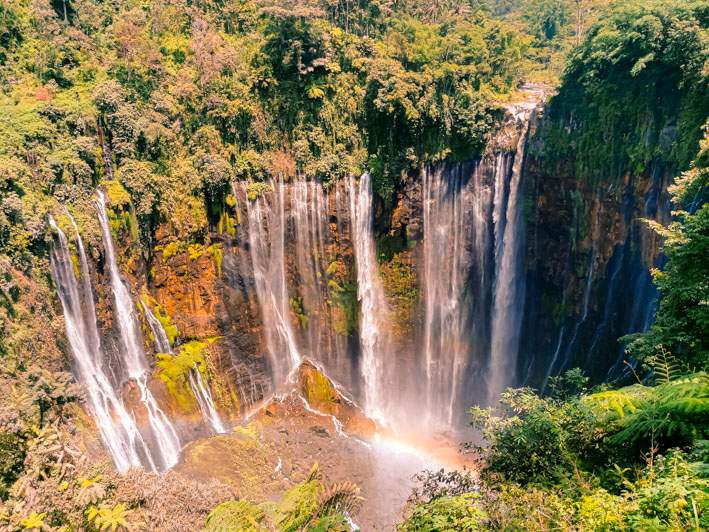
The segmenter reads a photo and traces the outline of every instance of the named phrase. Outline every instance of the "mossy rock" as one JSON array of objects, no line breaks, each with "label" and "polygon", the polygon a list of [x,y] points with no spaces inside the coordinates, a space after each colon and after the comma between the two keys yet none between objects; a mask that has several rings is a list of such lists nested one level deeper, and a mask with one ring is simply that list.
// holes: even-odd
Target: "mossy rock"
[{"label": "mossy rock", "polygon": [[204,380],[208,382],[208,373],[205,355],[208,348],[218,338],[210,338],[204,341],[195,340],[181,345],[177,354],[161,353],[157,355],[158,378],[164,382],[170,395],[176,400],[179,407],[185,410],[191,410],[195,408],[196,400],[189,383],[189,373],[196,369],[202,374]]},{"label": "mossy rock", "polygon": [[312,407],[325,413],[335,414],[341,399],[340,395],[330,380],[312,364],[306,362],[301,365],[299,372],[299,377],[301,392],[303,396]]}]

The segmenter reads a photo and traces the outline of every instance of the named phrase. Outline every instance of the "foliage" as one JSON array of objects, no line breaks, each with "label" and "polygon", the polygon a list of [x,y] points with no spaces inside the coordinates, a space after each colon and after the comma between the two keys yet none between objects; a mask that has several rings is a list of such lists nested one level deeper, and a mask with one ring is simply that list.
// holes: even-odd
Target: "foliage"
[{"label": "foliage", "polygon": [[46,516],[46,513],[39,514],[32,512],[27,518],[23,519],[20,523],[25,530],[39,530],[44,529],[45,525],[44,520]]},{"label": "foliage", "polygon": [[383,286],[392,311],[391,316],[391,324],[395,334],[401,335],[405,334],[412,321],[413,314],[418,298],[418,293],[416,285],[416,276],[411,258],[403,253],[396,253],[390,261],[380,263],[380,273]]},{"label": "foliage", "polygon": [[128,517],[131,512],[122,502],[114,505],[106,504],[101,504],[97,506],[90,506],[86,511],[86,515],[89,521],[93,523],[96,528],[101,531],[108,530],[114,532],[117,530],[125,530],[128,525]]},{"label": "foliage", "polygon": [[609,439],[609,443],[625,449],[646,449],[654,445],[663,450],[671,446],[688,446],[698,439],[707,438],[706,426],[709,419],[709,378],[705,372],[677,379],[645,389],[637,384],[631,392],[635,400],[628,399],[628,407],[617,419],[611,418],[606,421],[612,425],[609,433],[617,432]]},{"label": "foliage", "polygon": [[404,531],[435,530],[443,532],[451,532],[463,530],[474,530],[479,529],[486,516],[484,512],[475,502],[478,497],[476,493],[467,493],[457,496],[445,496],[436,498],[428,504],[418,505],[414,510],[412,514],[403,524],[399,525],[398,529]]},{"label": "foliage", "polygon": [[[702,450],[707,437],[707,374],[700,373],[663,380],[654,386],[635,385],[615,390],[582,391],[581,395],[564,393],[556,397],[539,397],[530,389],[509,390],[503,394],[501,402],[507,409],[505,418],[493,410],[472,409],[473,424],[482,429],[489,446],[477,449],[484,464],[479,482],[442,472],[418,476],[422,486],[414,492],[409,516],[400,526],[401,530],[443,529],[458,518],[471,516],[477,522],[466,529],[585,530],[703,530],[709,522],[709,484],[706,478],[706,454]],[[571,371],[559,381],[586,383],[577,371]],[[676,447],[697,450],[690,455]]]},{"label": "foliage", "polygon": [[17,435],[7,432],[2,432],[0,435],[0,499],[5,500],[9,493],[9,488],[19,476],[23,470],[24,461],[26,452],[24,439]]},{"label": "foliage", "polygon": [[163,353],[157,354],[156,366],[159,371],[157,376],[166,384],[168,391],[177,401],[181,408],[188,409],[194,405],[195,399],[189,380],[190,373],[199,370],[207,381],[206,351],[210,344],[214,342],[217,338],[210,338],[204,341],[195,340],[182,344],[176,354]]},{"label": "foliage", "polygon": [[286,491],[278,503],[269,502],[257,504],[242,500],[233,500],[223,503],[212,510],[207,519],[205,528],[206,532],[215,532],[231,530],[278,530],[284,532],[302,530],[348,530],[352,529],[346,523],[345,516],[355,515],[360,505],[359,488],[350,483],[337,484],[326,488],[321,479],[317,464],[315,464],[306,478]]},{"label": "foliage", "polygon": [[229,532],[235,530],[252,530],[260,532],[268,529],[260,525],[265,518],[265,512],[258,506],[247,501],[239,500],[231,500],[223,503],[214,508],[207,518],[205,530],[212,532]]},{"label": "foliage", "polygon": [[158,304],[156,300],[151,297],[146,291],[141,294],[141,299],[142,303],[150,308],[154,315],[160,323],[168,339],[170,346],[174,346],[180,334],[179,330],[176,325],[172,322],[172,319],[165,308]]},{"label": "foliage", "polygon": [[[625,172],[643,172],[658,156],[677,172],[688,167],[700,138],[702,125],[709,114],[709,81],[704,64],[707,54],[705,0],[643,1],[635,0],[616,4],[588,33],[587,37],[571,56],[558,95],[551,99],[548,119],[540,136],[544,139],[543,156],[550,169],[560,161],[571,160],[577,177],[594,180],[622,177]],[[597,138],[606,138],[608,143],[599,143]]]},{"label": "foliage", "polygon": [[507,480],[524,484],[531,483],[549,486],[566,478],[582,460],[592,461],[601,435],[597,431],[597,419],[595,412],[579,401],[564,402],[541,398],[532,390],[524,388],[503,392],[500,402],[508,409],[509,415],[503,418],[496,415],[494,409],[471,408],[472,424],[481,429],[490,446],[484,452],[487,465],[486,471]]}]

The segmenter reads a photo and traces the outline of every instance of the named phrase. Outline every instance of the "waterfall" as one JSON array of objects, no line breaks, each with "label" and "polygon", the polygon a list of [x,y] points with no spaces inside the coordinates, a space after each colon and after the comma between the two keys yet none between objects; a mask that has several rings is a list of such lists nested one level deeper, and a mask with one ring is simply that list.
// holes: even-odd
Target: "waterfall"
[{"label": "waterfall", "polygon": [[113,293],[115,306],[114,311],[120,335],[122,362],[127,378],[134,381],[140,389],[140,398],[147,411],[149,425],[153,434],[160,463],[157,469],[164,470],[171,468],[178,462],[181,447],[178,436],[171,422],[159,406],[148,386],[147,381],[149,368],[142,345],[142,341],[133,303],[128,290],[122,281],[116,259],[105,206],[105,196],[99,191],[97,204],[105,251],[105,256],[109,271],[111,288]]},{"label": "waterfall", "polygon": [[509,182],[509,191],[502,190],[504,180],[496,179],[495,202],[492,221],[495,225],[495,253],[496,275],[494,287],[491,343],[488,382],[488,404],[494,404],[504,387],[514,382],[521,329],[524,290],[523,245],[523,193],[520,185],[530,116],[528,112],[521,115],[523,123],[517,144]]},{"label": "waterfall", "polygon": [[325,251],[325,239],[327,207],[322,185],[299,178],[291,186],[291,211],[294,224],[296,262],[303,308],[307,313],[307,323],[302,323],[300,327],[306,329],[307,353],[316,360],[322,360],[323,356],[321,349],[323,342],[332,335],[328,334],[329,325],[324,314],[324,297],[322,284],[325,274],[322,261]]},{"label": "waterfall", "polygon": [[154,338],[156,353],[172,354],[173,352],[169,339],[165,330],[161,323],[146,303],[141,301],[141,305],[143,309],[146,320]]},{"label": "waterfall", "polygon": [[464,214],[466,198],[462,176],[459,172],[448,174],[439,168],[424,170],[423,177],[424,265],[423,270],[425,297],[424,346],[427,412],[430,420],[446,421],[449,425],[454,422],[456,401],[460,392],[461,378],[467,366],[469,354],[469,331],[465,330],[466,317],[463,302],[466,273],[469,263],[469,253],[466,249],[472,225]]},{"label": "waterfall", "polygon": [[253,201],[246,201],[249,242],[256,290],[264,326],[264,332],[271,363],[274,380],[277,385],[281,384],[293,370],[299,366],[302,358],[297,344],[295,331],[292,325],[290,303],[286,278],[285,252],[284,254],[286,225],[285,202],[286,186],[280,182],[272,182],[272,199],[273,205],[269,207],[267,195],[263,194]]},{"label": "waterfall", "polygon": [[[216,433],[225,433],[226,430],[216,409],[209,387],[204,384],[199,368],[195,366],[188,372],[188,380],[191,390],[197,401],[205,423]],[[141,303],[145,316],[154,338],[157,353],[173,354],[173,350],[170,344],[168,337],[162,324],[157,318],[150,308],[146,303],[142,302]]]},{"label": "waterfall", "polygon": [[364,173],[357,184],[352,177],[349,182],[350,206],[352,225],[352,238],[354,243],[358,290],[358,296],[361,306],[360,322],[359,326],[361,357],[361,370],[364,394],[364,406],[368,415],[380,420],[384,419],[383,394],[387,386],[384,377],[384,361],[387,355],[387,340],[384,326],[388,307],[379,277],[375,253],[372,208],[373,199],[369,174]]},{"label": "waterfall", "polygon": [[199,368],[195,367],[189,372],[188,377],[191,388],[197,400],[204,419],[212,428],[215,433],[220,434],[227,432],[215,407],[212,395],[210,390],[203,380]]},{"label": "waterfall", "polygon": [[138,429],[134,418],[128,413],[104,370],[106,364],[100,345],[88,265],[82,240],[77,230],[76,235],[80,262],[82,285],[77,282],[66,236],[51,217],[49,221],[57,236],[50,255],[51,270],[58,292],[64,315],[66,332],[73,358],[73,368],[78,381],[86,388],[87,406],[95,421],[103,442],[109,452],[118,471],[124,472],[133,467],[141,467],[141,456],[150,461],[150,453]]},{"label": "waterfall", "polygon": [[[331,226],[329,218],[330,196],[320,183],[297,176],[289,184],[279,179],[271,182],[269,191],[261,193],[259,197],[249,199],[248,184],[240,189],[246,200],[240,203],[246,207],[245,217],[248,222],[248,243],[253,271],[255,290],[263,323],[269,325],[263,330],[274,381],[277,386],[283,383],[305,358],[319,362],[335,377],[344,381],[351,381],[351,362],[347,355],[347,338],[333,331],[334,302],[338,286],[332,289],[329,284],[328,261],[337,257],[337,246],[333,243],[341,230],[339,216],[337,223]],[[333,203],[337,210],[337,187]],[[234,184],[235,193],[239,192]]]}]

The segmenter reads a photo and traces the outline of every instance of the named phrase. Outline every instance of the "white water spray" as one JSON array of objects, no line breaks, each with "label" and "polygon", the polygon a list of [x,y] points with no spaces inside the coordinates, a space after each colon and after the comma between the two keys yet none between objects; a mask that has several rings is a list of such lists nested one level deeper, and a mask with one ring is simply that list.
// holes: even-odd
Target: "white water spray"
[{"label": "white water spray", "polygon": [[[521,263],[523,256],[522,224],[523,198],[520,184],[524,159],[524,153],[529,125],[529,111],[520,116],[523,122],[516,148],[507,194],[502,189],[504,180],[496,179],[495,202],[494,206],[496,275],[494,290],[491,341],[488,382],[488,404],[494,404],[503,388],[514,382],[522,319],[522,306],[521,302],[524,292],[524,270]],[[506,195],[505,219],[502,215]]]},{"label": "white water spray", "polygon": [[273,205],[269,207],[265,193],[253,201],[247,201],[248,228],[249,240],[256,290],[263,321],[268,351],[271,357],[271,363],[275,384],[280,385],[293,370],[298,367],[302,359],[291,320],[291,313],[285,268],[284,250],[285,244],[285,188],[282,183],[272,184],[272,197]]},{"label": "white water spray", "polygon": [[384,326],[388,308],[379,277],[375,253],[372,208],[373,199],[369,174],[364,173],[357,184],[352,176],[349,182],[350,206],[352,225],[352,237],[355,250],[358,290],[358,298],[361,304],[360,325],[361,371],[363,379],[364,399],[364,407],[367,414],[380,421],[384,420],[383,394],[387,386],[384,377],[384,361],[387,355],[387,340]]},{"label": "white water spray", "polygon": [[150,460],[150,453],[138,429],[134,419],[127,411],[104,370],[106,363],[101,351],[89,271],[83,243],[77,229],[76,235],[81,269],[82,290],[77,282],[66,237],[50,216],[49,222],[57,234],[57,241],[51,252],[50,259],[52,274],[57,286],[65,320],[66,331],[73,357],[73,365],[78,381],[86,388],[88,408],[95,421],[103,442],[108,450],[118,471],[125,472],[131,468],[141,466],[141,457]]},{"label": "white water spray", "polygon": [[470,265],[466,248],[472,228],[464,213],[466,198],[461,172],[446,174],[441,168],[433,170],[425,170],[423,174],[424,269],[425,304],[424,347],[427,411],[430,424],[434,420],[452,424],[455,416],[455,405],[460,392],[461,378],[467,365],[469,354],[468,331],[464,330],[466,315],[463,303],[466,268]]},{"label": "white water spray", "polygon": [[159,470],[170,469],[178,462],[181,448],[179,438],[171,422],[159,406],[148,386],[147,381],[149,369],[142,346],[142,341],[132,299],[121,278],[116,259],[105,206],[105,197],[99,190],[97,204],[105,251],[115,305],[114,311],[120,335],[122,362],[128,378],[136,383],[140,391],[140,399],[147,411],[149,424],[156,444],[158,457],[160,461]]}]

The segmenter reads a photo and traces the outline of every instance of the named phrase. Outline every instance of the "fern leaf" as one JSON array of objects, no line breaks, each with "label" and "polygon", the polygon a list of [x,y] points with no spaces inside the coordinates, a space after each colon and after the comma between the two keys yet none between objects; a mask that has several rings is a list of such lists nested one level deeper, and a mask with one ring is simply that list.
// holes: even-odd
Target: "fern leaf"
[{"label": "fern leaf", "polygon": [[320,517],[336,513],[340,513],[352,516],[357,514],[364,499],[360,496],[360,488],[355,484],[351,482],[342,482],[331,486],[320,495],[318,502],[318,508],[317,516]]}]

